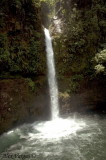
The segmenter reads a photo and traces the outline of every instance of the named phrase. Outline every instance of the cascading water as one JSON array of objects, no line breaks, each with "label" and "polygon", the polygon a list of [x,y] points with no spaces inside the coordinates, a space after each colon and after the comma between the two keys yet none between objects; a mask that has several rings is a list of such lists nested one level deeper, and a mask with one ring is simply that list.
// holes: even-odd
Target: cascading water
[{"label": "cascading water", "polygon": [[106,119],[105,117],[89,115],[84,116],[80,115],[76,118],[72,118],[72,116],[68,118],[64,119],[58,117],[59,113],[58,104],[58,90],[56,81],[54,61],[54,57],[51,40],[49,32],[46,28],[45,30],[45,34],[47,54],[48,74],[48,78],[50,90],[51,101],[52,121],[43,121],[37,122],[30,124],[26,124],[16,128],[0,136],[0,160],[5,160],[10,159],[19,160],[17,159],[24,160],[22,159],[31,160],[58,160],[56,159],[63,160],[101,160],[106,160],[106,151],[105,153],[106,145],[106,128],[105,130]]},{"label": "cascading water", "polygon": [[52,41],[49,33],[49,30],[45,28],[44,30],[45,36],[46,46],[47,58],[48,74],[49,89],[50,91],[51,107],[52,120],[53,119],[58,118],[59,114],[59,110],[58,95],[58,88],[56,78],[55,66],[54,59],[54,54],[52,45]]}]

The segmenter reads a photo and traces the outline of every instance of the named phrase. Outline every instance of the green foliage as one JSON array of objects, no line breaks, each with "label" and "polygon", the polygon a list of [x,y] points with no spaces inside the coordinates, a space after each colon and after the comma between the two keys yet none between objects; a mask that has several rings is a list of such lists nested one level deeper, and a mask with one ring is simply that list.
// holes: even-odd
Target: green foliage
[{"label": "green foliage", "polygon": [[29,61],[30,59],[29,65],[30,71],[34,73],[38,73],[37,72],[39,69],[40,62],[39,60],[40,52],[39,54],[40,50],[41,45],[40,47],[41,43],[39,41],[35,41],[35,40],[33,37],[30,41],[30,46],[28,56]]},{"label": "green foliage", "polygon": [[100,64],[102,63],[106,63],[106,49],[104,50],[103,50],[99,53],[97,53],[95,57],[95,61]]},{"label": "green foliage", "polygon": [[[105,60],[105,55],[104,53],[96,54],[99,50],[103,49],[106,42],[106,6],[104,0],[102,1],[97,0],[97,1],[93,0],[93,1],[84,1],[71,0],[73,1],[67,0],[68,1],[61,0],[61,4],[59,9],[58,7],[59,14],[57,15],[61,20],[61,28],[62,32],[61,34],[53,33],[54,39],[54,48],[57,64],[56,62],[58,76],[60,77],[64,76],[70,78],[69,86],[69,92],[77,92],[80,87],[80,85],[83,80],[74,79],[73,77],[77,75],[81,75],[87,79],[88,80],[90,80],[96,77],[96,78],[100,79],[103,78],[102,74],[105,74],[106,61]],[[100,76],[95,76],[95,70],[97,74],[98,73],[103,73],[98,75]],[[93,62],[92,59],[96,59]],[[55,30],[52,25],[51,29],[52,27]]]},{"label": "green foliage", "polygon": [[104,73],[102,74],[106,74],[106,49],[104,50],[103,50],[99,53],[96,54],[94,59],[96,63],[95,68],[97,74]]},{"label": "green foliage", "polygon": [[8,50],[8,40],[6,35],[1,33],[0,36],[0,67],[1,65],[0,69],[1,73],[3,69],[5,71],[8,69],[9,65],[9,59],[10,61],[9,56],[10,54]]},{"label": "green foliage", "polygon": [[41,2],[45,2],[46,3],[50,6],[54,6],[58,1],[59,0],[40,0]]},{"label": "green foliage", "polygon": [[39,58],[41,55],[42,54],[41,49],[41,42],[36,40],[34,37],[30,39],[29,43],[26,48],[21,43],[16,41],[16,43],[14,43],[14,47],[11,47],[10,51],[11,53],[10,70],[11,73],[17,73],[17,72],[25,75],[28,74],[32,75],[33,74],[40,74],[41,70],[41,66],[42,68],[40,61],[41,59]]},{"label": "green foliage", "polygon": [[99,64],[95,66],[96,73],[100,73],[105,71],[105,67],[101,64]]},{"label": "green foliage", "polygon": [[32,80],[31,78],[27,78],[26,80],[31,91],[34,92],[35,90],[35,84]]},{"label": "green foliage", "polygon": [[[70,60],[67,62],[71,64],[70,65],[69,70],[74,72],[75,73],[78,69],[80,74],[80,72],[85,72],[85,69],[88,70],[88,74],[93,71],[93,65],[91,68],[91,61],[95,54],[96,54],[101,43],[103,43],[104,38],[102,38],[106,36],[104,35],[105,31],[105,21],[104,17],[106,13],[105,6],[104,8],[104,3],[96,2],[93,1],[92,4],[87,4],[86,4],[85,8],[87,9],[81,8],[79,10],[78,6],[77,1],[76,4],[73,4],[72,8],[68,7],[71,3],[69,0],[67,3],[64,1],[62,1],[61,6],[61,13],[64,20],[63,23],[63,33],[61,34],[60,41],[60,46],[64,46],[64,48],[60,49]],[[90,5],[91,8],[88,7],[88,5]],[[73,55],[74,56],[69,56],[69,55]],[[72,2],[72,3],[76,3],[74,2]],[[88,67],[89,69],[89,70],[87,69]]]},{"label": "green foliage", "polygon": [[70,80],[70,83],[69,88],[70,88],[68,92],[71,93],[77,93],[80,88],[80,84],[81,82],[84,78],[82,74],[78,75],[77,73],[76,75],[72,76]]},{"label": "green foliage", "polygon": [[0,3],[0,9],[1,7],[0,14],[0,62],[0,66],[1,76],[8,73],[11,75],[17,75],[29,76],[29,77],[34,75],[43,74],[45,71],[45,59],[41,57],[44,53],[44,39],[41,24],[41,8],[40,0],[27,0],[29,1],[23,0],[11,0],[11,2],[7,0],[2,0]]}]

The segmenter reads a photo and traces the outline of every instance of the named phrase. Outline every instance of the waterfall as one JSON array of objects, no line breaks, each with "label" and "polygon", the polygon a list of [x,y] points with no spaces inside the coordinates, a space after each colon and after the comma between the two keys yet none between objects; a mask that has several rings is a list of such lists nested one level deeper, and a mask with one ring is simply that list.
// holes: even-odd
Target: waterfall
[{"label": "waterfall", "polygon": [[56,78],[55,66],[54,59],[54,54],[52,45],[52,41],[50,35],[49,30],[45,28],[44,31],[45,35],[46,49],[47,55],[47,59],[48,75],[49,90],[50,94],[51,108],[52,119],[54,119],[58,118],[59,114],[59,110],[58,95],[58,88]]}]

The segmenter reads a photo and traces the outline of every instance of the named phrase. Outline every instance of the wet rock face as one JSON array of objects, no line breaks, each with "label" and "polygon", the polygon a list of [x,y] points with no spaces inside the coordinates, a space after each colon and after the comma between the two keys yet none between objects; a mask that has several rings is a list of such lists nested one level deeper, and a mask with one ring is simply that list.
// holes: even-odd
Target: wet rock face
[{"label": "wet rock face", "polygon": [[[97,1],[87,0],[83,1],[79,0],[69,0],[65,1],[63,0],[60,5],[58,1],[56,8],[58,18],[53,20],[53,22],[60,19],[63,24],[63,26],[60,25],[62,32],[63,33],[59,34],[56,29],[56,25],[52,24],[51,29],[51,33],[52,33],[56,64],[57,76],[59,81],[59,89],[60,93],[65,84],[70,84],[64,88],[63,93],[66,92],[70,93],[69,97],[60,96],[60,110],[61,114],[68,112],[84,112],[92,110],[92,111],[105,112],[106,110],[105,103],[106,105],[106,76],[100,75],[99,76],[95,74],[94,65],[95,65],[92,60],[99,49],[101,42],[101,46],[104,40],[103,36],[106,30],[101,29],[101,26],[99,30],[98,29],[99,25],[103,19],[104,22],[105,13],[103,16],[102,10],[104,7],[104,1]],[[93,11],[97,9],[97,6],[100,6],[99,14]],[[98,32],[95,32],[94,26],[96,26]],[[60,79],[64,79],[64,82],[62,84]],[[66,80],[68,76],[69,81]],[[88,48],[89,41],[90,44]],[[89,21],[89,19],[93,21]],[[80,41],[82,38],[82,42]],[[93,37],[98,36],[95,38]],[[91,16],[94,15],[94,17]],[[89,31],[92,30],[92,34],[91,31]],[[83,84],[86,83],[86,85]],[[94,20],[95,18],[95,23]],[[92,43],[91,41],[92,38]],[[87,41],[87,46],[86,44]],[[92,82],[93,79],[93,84]]]},{"label": "wet rock face", "polygon": [[[65,1],[62,1],[62,3],[65,9],[66,8],[70,8],[74,6],[77,6],[79,9],[84,8],[90,8],[92,4],[92,0],[83,0],[85,1],[79,0],[69,0]],[[57,6],[59,6],[58,4]]]},{"label": "wet rock face", "polygon": [[41,13],[42,17],[41,20],[42,18],[42,23],[44,27],[48,28],[48,27],[50,24],[50,19],[48,17],[49,13],[50,15],[50,10],[49,6],[46,2],[42,2],[41,5]]},{"label": "wet rock face", "polygon": [[36,90],[32,92],[30,88],[30,87],[25,79],[15,79],[13,80],[1,80],[0,83],[0,93],[1,91],[0,98],[0,134],[20,124],[22,124],[26,122],[28,123],[32,122],[36,120],[42,120],[49,119],[50,114],[49,103],[49,98],[47,88],[45,90],[45,87],[39,87],[39,90],[35,89]]},{"label": "wet rock face", "polygon": [[67,114],[75,112],[78,112],[83,113],[89,111],[89,110],[94,108],[95,104],[93,102],[89,102],[88,98],[89,98],[88,94],[87,93],[84,93],[80,94],[74,94],[71,96],[67,98],[65,98],[61,97],[60,100],[61,108],[60,106],[61,114],[65,114],[63,113]]},{"label": "wet rock face", "polygon": [[101,90],[101,88],[94,86],[93,85],[93,89],[91,88],[86,88],[86,90],[84,89],[85,90],[78,92],[80,93],[76,93],[69,95],[65,96],[64,94],[62,95],[61,93],[60,98],[60,113],[61,115],[78,112],[79,113],[88,113],[90,112],[95,113],[99,113],[106,114],[106,97],[105,99],[106,95],[103,93],[105,93],[105,89],[103,90]]},{"label": "wet rock face", "polygon": [[85,1],[79,0],[72,0],[71,2],[72,4],[76,3],[79,9],[80,8],[84,8],[91,7],[92,3],[92,0],[83,0]]}]

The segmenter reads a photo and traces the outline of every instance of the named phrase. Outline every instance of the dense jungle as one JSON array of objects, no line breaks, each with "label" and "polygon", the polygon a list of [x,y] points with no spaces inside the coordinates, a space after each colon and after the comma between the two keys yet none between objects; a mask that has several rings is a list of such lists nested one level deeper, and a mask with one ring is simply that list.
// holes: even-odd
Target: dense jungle
[{"label": "dense jungle", "polygon": [[59,89],[60,115],[72,112],[93,112],[106,113],[106,4],[105,0],[28,0],[1,0],[0,3],[0,133],[2,133],[13,127],[26,122],[31,122],[40,119],[49,119],[50,108],[49,105],[50,104],[49,100],[50,98],[48,90],[47,75],[46,55],[45,46],[45,41],[43,29],[45,27],[49,29],[52,37],[56,68],[56,72]]}]

